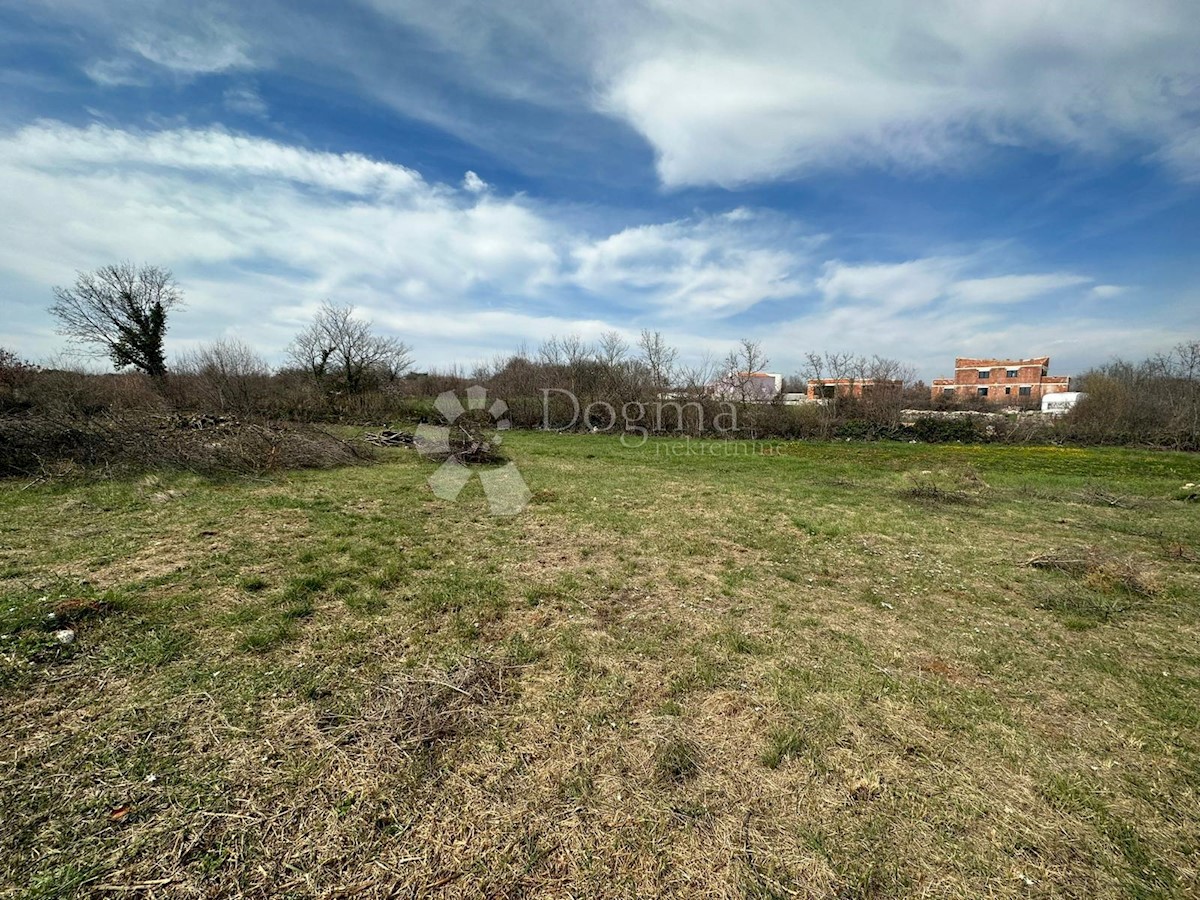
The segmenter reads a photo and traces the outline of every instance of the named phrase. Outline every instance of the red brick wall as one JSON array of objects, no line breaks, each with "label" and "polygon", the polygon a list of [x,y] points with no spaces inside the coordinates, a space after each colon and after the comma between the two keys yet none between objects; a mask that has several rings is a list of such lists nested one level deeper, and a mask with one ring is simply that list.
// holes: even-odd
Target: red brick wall
[{"label": "red brick wall", "polygon": [[810,380],[807,385],[807,396],[810,400],[821,398],[823,394],[820,389],[825,386],[832,386],[836,389],[836,397],[846,397],[861,398],[866,390],[877,389],[900,391],[903,387],[903,382],[899,380],[891,381],[877,381],[873,379],[825,379],[820,381]]},{"label": "red brick wall", "polygon": [[[943,395],[947,388],[952,388],[958,397],[978,396],[979,388],[987,387],[987,401],[1013,404],[1039,402],[1044,394],[1070,390],[1070,379],[1066,376],[1049,376],[1043,374],[1049,366],[1049,357],[1008,362],[973,358],[957,358],[954,379],[935,379],[931,391],[933,399]],[[1022,396],[1019,390],[1023,387],[1029,387],[1029,394]],[[987,378],[980,378],[980,372],[987,370]],[[1015,371],[1015,375],[1009,376],[1009,371]]]}]

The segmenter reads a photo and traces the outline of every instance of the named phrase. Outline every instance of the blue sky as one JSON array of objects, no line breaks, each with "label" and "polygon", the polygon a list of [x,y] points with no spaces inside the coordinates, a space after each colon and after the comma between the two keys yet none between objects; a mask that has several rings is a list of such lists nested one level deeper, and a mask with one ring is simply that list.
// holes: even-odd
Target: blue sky
[{"label": "blue sky", "polygon": [[1116,355],[1139,356],[1200,335],[1200,17],[1186,0],[851,2],[620,0],[491,4],[358,0],[336,3],[0,1],[0,344],[46,360],[64,346],[46,312],[52,286],[73,281],[75,271],[126,258],[171,266],[189,299],[172,324],[168,348],[176,354],[213,338],[239,337],[279,363],[286,344],[325,298],[350,304],[412,345],[419,367],[469,365],[558,334],[661,329],[690,360],[723,355],[738,337],[760,338],[777,372],[796,372],[807,351],[847,351],[896,357],[927,378],[951,373],[953,356],[1053,356],[1055,372],[1069,374]]}]

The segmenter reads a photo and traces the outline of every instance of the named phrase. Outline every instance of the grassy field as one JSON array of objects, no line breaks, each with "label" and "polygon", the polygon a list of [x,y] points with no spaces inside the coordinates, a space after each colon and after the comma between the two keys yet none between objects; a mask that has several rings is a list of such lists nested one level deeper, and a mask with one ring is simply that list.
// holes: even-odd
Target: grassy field
[{"label": "grassy field", "polygon": [[425,481],[436,465],[400,449],[377,465],[232,483],[171,474],[80,485],[0,484],[0,894],[17,896],[562,897],[1184,897],[1200,893],[1200,509],[1186,482],[1200,482],[1200,457],[1039,447],[657,442],[626,450],[613,437],[512,434],[506,444],[535,496],[516,518],[491,518],[477,481],[454,504],[435,499]]}]

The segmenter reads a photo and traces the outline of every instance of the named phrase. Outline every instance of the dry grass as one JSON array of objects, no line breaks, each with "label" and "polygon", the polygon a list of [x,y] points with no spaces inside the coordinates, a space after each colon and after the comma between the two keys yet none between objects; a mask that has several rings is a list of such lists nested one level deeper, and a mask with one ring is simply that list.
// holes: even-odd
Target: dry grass
[{"label": "dry grass", "polygon": [[1160,592],[1160,586],[1154,573],[1131,560],[1114,558],[1114,554],[1095,547],[1081,549],[1040,553],[1031,556],[1025,564],[1033,568],[1057,571],[1079,578],[1089,587],[1108,592],[1119,590],[1138,597],[1151,598]]},{"label": "dry grass", "polygon": [[[1164,500],[1166,481],[1122,484],[1153,522],[1138,537],[1120,508],[1073,502],[1086,475],[1066,475],[1032,493],[1004,468],[937,481],[988,502],[911,504],[899,491],[922,471],[969,472],[962,461],[917,459],[832,446],[814,457],[666,462],[610,450],[602,439],[513,435],[513,454],[540,500],[514,520],[492,519],[473,488],[456,505],[434,502],[423,481],[433,466],[402,450],[388,466],[293,475],[272,484],[214,485],[186,478],[8,492],[4,536],[8,605],[0,733],[0,891],[17,896],[275,897],[739,897],[1186,896],[1196,891],[1196,698],[1200,685],[1194,565],[1163,553],[1159,535],[1192,547],[1200,537],[1187,505]],[[1120,601],[1135,615],[1088,618],[1039,602],[1056,595]],[[48,635],[46,610],[78,623],[77,643],[45,656],[21,656]],[[1014,556],[1011,546],[1034,527],[1050,547],[1088,540],[1085,550]],[[104,529],[91,528],[95,509],[113,510]],[[1026,451],[1009,450],[1004,466],[1019,467]],[[981,531],[990,542],[950,540]]]},{"label": "dry grass", "polygon": [[922,503],[935,504],[969,504],[981,501],[985,498],[988,485],[973,467],[966,466],[955,470],[926,470],[908,475],[908,484],[900,493],[901,497]]},{"label": "dry grass", "polygon": [[369,698],[357,715],[341,732],[341,742],[362,746],[377,740],[385,741],[394,751],[415,750],[431,751],[470,732],[481,712],[502,696],[505,667],[486,660],[468,659],[445,673],[428,672],[422,675],[406,674],[383,680],[374,686]]}]

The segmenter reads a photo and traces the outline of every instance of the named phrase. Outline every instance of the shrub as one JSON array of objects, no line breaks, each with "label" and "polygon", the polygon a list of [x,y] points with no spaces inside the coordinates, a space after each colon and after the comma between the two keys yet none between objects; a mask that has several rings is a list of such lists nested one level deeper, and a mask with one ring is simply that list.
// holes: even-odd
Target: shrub
[{"label": "shrub", "polygon": [[38,476],[63,475],[80,469],[95,473],[119,473],[164,468],[190,471],[206,475],[235,474],[257,474],[297,468],[326,468],[362,462],[372,458],[368,449],[310,426],[273,422],[246,423],[207,417],[193,418],[107,413],[95,416],[69,418],[30,414],[0,417],[0,476]]},{"label": "shrub", "polygon": [[910,427],[917,440],[928,443],[973,442],[980,437],[978,425],[972,417],[950,418],[939,418],[923,417],[917,419]]}]

